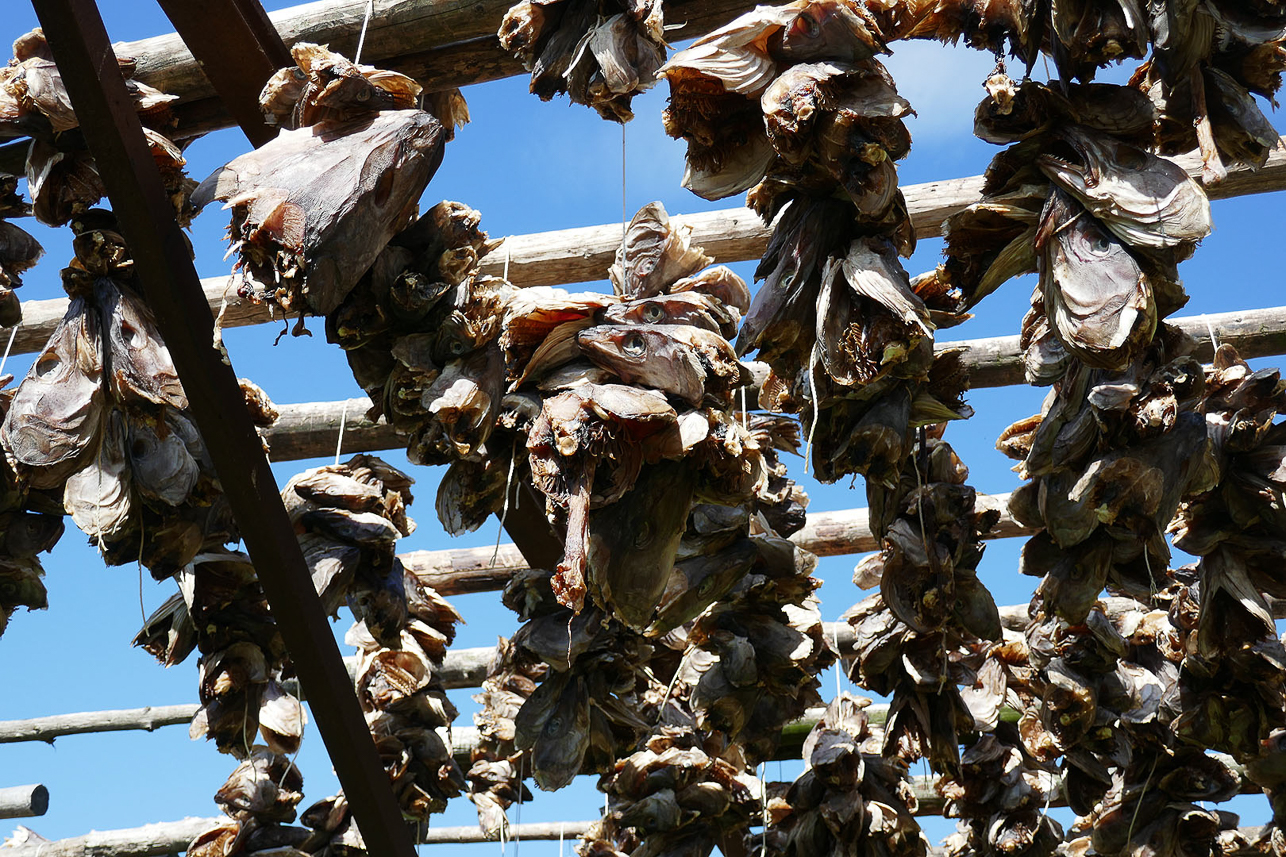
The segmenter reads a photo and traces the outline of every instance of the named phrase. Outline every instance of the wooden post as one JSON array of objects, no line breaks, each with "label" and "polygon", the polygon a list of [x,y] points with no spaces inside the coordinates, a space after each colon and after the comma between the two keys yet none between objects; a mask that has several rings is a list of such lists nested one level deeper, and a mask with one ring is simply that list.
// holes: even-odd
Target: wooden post
[{"label": "wooden post", "polygon": [[49,801],[49,793],[44,785],[35,784],[0,788],[0,819],[37,817],[43,815],[47,812]]}]

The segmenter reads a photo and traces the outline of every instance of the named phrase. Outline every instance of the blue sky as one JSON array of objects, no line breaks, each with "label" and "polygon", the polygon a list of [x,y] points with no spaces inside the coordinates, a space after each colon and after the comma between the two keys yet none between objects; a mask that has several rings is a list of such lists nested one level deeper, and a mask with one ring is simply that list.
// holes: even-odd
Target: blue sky
[{"label": "blue sky", "polygon": [[[456,199],[479,209],[492,237],[612,222],[657,199],[673,214],[737,206],[739,199],[708,203],[680,188],[684,147],[661,131],[664,85],[635,101],[636,120],[626,128],[624,189],[621,128],[562,98],[546,104],[527,93],[525,77],[466,89],[474,122],[459,133],[423,200],[422,209],[442,199]],[[129,643],[141,620],[175,590],[129,567],[106,569],[68,520],[68,531],[46,564],[50,610],[16,614],[0,644],[0,719],[195,701],[196,658],[167,671]],[[63,737],[56,745],[0,745],[0,786],[42,781],[51,791],[50,812],[26,824],[50,839],[218,812],[211,798],[235,764],[208,744],[189,741],[183,727],[156,731]],[[908,121],[915,147],[899,169],[903,185],[979,174],[997,149],[972,137],[972,113],[994,61],[989,55],[927,43],[899,44],[887,65],[920,117]],[[1282,304],[1282,241],[1286,193],[1214,202],[1215,232],[1180,270],[1192,299],[1180,316]],[[238,373],[256,380],[279,404],[360,396],[340,350],[327,344],[316,320],[313,339],[284,337],[275,348],[276,327],[230,329],[224,335]],[[1038,411],[1044,392],[1022,387],[971,392],[969,400],[978,415],[946,434],[972,471],[972,483],[983,492],[1011,491],[1018,483],[1008,460],[994,450],[994,439],[1008,423]],[[498,535],[495,522],[465,538],[445,537],[432,510],[438,471],[406,465],[404,453],[390,450],[384,457],[415,475],[417,532],[398,546],[403,550],[491,545]],[[941,337],[955,339],[1015,333],[1028,302],[1031,282],[1010,282],[977,309],[978,317]],[[466,618],[459,646],[489,646],[516,626],[494,593],[454,598]],[[1034,581],[1015,574],[1020,540],[991,543],[981,573],[1000,604],[1028,600]],[[588,776],[555,796],[541,794],[521,812],[521,821],[592,818],[602,803]],[[19,294],[23,301],[61,296],[57,271],[71,258],[67,234],[34,227],[30,219],[20,224],[36,233],[48,252]],[[152,2],[101,2],[113,40],[135,39],[173,30]],[[228,216],[213,206],[195,222],[192,233],[201,276],[227,274],[222,237]],[[855,556],[821,561],[823,616],[831,621],[863,595],[850,582]],[[197,141],[188,151],[190,175],[198,181],[249,146],[238,130],[226,130]],[[310,731],[298,761],[305,778],[306,805],[338,787],[318,736]],[[789,465],[819,511],[865,506],[863,486],[820,486],[805,475],[797,458]],[[8,3],[0,28],[0,43],[6,45],[37,22],[25,2]],[[941,241],[925,240],[906,266],[912,275],[929,269],[940,259]],[[1242,797],[1234,807],[1248,824],[1267,817],[1263,797]],[[473,807],[461,798],[440,824],[473,824]],[[275,464],[278,483],[323,460]],[[953,821],[923,820],[935,844],[954,827]],[[463,725],[471,723],[470,691],[455,691]],[[11,356],[4,370],[23,377],[32,356]],[[526,843],[521,849],[531,854],[558,854],[558,843]],[[495,853],[499,844],[460,846],[461,854]],[[733,268],[749,279],[754,263],[737,263]],[[835,677],[823,677],[823,694],[833,694]],[[781,773],[792,778],[800,763],[786,763]],[[1281,114],[1270,115],[1280,132],[1286,127]]]}]

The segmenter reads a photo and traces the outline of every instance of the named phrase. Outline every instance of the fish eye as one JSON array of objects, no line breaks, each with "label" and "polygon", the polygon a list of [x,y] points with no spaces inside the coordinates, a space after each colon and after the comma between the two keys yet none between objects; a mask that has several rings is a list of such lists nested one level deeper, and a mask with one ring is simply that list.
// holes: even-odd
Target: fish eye
[{"label": "fish eye", "polygon": [[46,378],[54,372],[61,364],[61,360],[57,355],[51,354],[47,354],[38,361],[35,368],[36,376],[42,378]]},{"label": "fish eye", "polygon": [[1092,241],[1092,248],[1095,252],[1104,253],[1110,248],[1110,243],[1104,235],[1100,234]]},{"label": "fish eye", "polygon": [[655,322],[662,318],[664,314],[660,306],[654,303],[651,303],[644,306],[643,313],[644,319],[649,322]]},{"label": "fish eye", "polygon": [[809,14],[805,13],[796,18],[793,28],[798,35],[810,38],[815,38],[819,35],[820,27],[818,21]]},{"label": "fish eye", "polygon": [[557,715],[552,715],[547,722],[546,731],[550,734],[555,734],[563,732],[563,722],[561,716]]},{"label": "fish eye", "polygon": [[642,357],[646,350],[645,343],[643,337],[639,334],[635,333],[627,337],[624,341],[622,347],[625,354],[634,357]]},{"label": "fish eye", "polygon": [[705,596],[711,589],[714,583],[714,575],[709,575],[696,586],[698,596]]},{"label": "fish eye", "polygon": [[455,356],[459,356],[463,354],[465,350],[465,346],[464,343],[457,339],[453,339],[449,344],[448,349],[451,355]]},{"label": "fish eye", "polygon": [[634,539],[634,547],[637,549],[645,548],[651,541],[652,537],[652,528],[649,522],[644,521],[641,525]]},{"label": "fish eye", "polygon": [[368,88],[362,87],[356,94],[356,101],[363,102],[369,99],[371,94]]}]

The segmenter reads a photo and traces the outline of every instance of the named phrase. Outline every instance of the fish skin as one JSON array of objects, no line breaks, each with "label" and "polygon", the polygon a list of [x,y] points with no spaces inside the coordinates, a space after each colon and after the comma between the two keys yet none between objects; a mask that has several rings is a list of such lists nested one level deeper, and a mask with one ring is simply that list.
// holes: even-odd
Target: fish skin
[{"label": "fish skin", "polygon": [[617,325],[588,328],[577,335],[577,342],[586,356],[595,364],[612,371],[626,384],[638,384],[660,390],[693,405],[699,404],[705,396],[706,373],[694,351],[659,325]]},{"label": "fish skin", "polygon": [[725,596],[753,567],[758,557],[758,551],[753,540],[743,538],[713,555],[694,557],[676,564],[666,582],[666,587],[654,621],[647,631],[649,636],[661,636],[696,617],[711,604]]},{"label": "fish skin", "polygon": [[587,588],[595,601],[629,627],[641,631],[649,625],[666,586],[684,530],[697,480],[697,473],[682,461],[662,461],[643,469],[630,492],[617,502],[591,513],[589,523]]},{"label": "fish skin", "polygon": [[19,463],[33,468],[32,485],[39,488],[60,486],[68,476],[80,469],[96,446],[104,408],[103,362],[98,314],[81,298],[73,298],[66,314],[13,396],[0,431],[0,437]]},{"label": "fish skin", "polygon": [[568,784],[579,773],[590,742],[590,702],[585,678],[567,673],[557,673],[546,679],[523,705],[515,718],[515,747],[519,750],[532,750],[533,776],[539,788],[549,791],[556,790]]},{"label": "fish skin", "polygon": [[599,313],[600,323],[618,325],[659,324],[694,326],[721,335],[726,339],[735,336],[738,317],[733,316],[712,296],[693,291],[659,295],[648,298],[637,299],[607,307]]},{"label": "fish skin", "polygon": [[1045,313],[1064,348],[1093,367],[1123,370],[1152,338],[1157,322],[1157,309],[1150,282],[1125,244],[1076,203],[1071,196],[1055,188],[1048,201],[1036,239]]},{"label": "fish skin", "polygon": [[192,197],[198,209],[215,199],[224,200],[233,211],[231,237],[244,242],[240,250],[241,264],[264,298],[275,300],[285,311],[326,315],[335,309],[377,257],[392,236],[408,224],[421,193],[442,160],[444,145],[442,126],[428,113],[412,110],[384,111],[367,120],[340,124],[327,122],[281,133],[271,142],[226,164],[201,183]]}]

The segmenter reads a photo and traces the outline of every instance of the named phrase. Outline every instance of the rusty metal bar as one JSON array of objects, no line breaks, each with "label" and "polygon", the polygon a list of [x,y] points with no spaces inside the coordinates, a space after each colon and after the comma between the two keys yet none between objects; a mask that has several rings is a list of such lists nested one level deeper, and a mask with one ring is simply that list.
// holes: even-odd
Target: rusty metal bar
[{"label": "rusty metal bar", "polygon": [[232,369],[213,346],[213,320],[183,234],[176,221],[127,92],[98,9],[92,0],[34,0],[34,5],[132,255],[139,279],[190,400],[190,408],[207,446],[312,709],[313,716],[357,822],[373,854],[410,857],[415,854],[410,835],[377,754],[317,595]]},{"label": "rusty metal bar", "polygon": [[258,95],[269,78],[279,69],[293,64],[289,50],[257,0],[206,0],[196,3],[185,0],[158,0],[159,4],[197,61],[229,113],[256,148],[276,137],[277,129],[267,123],[259,108]]}]

